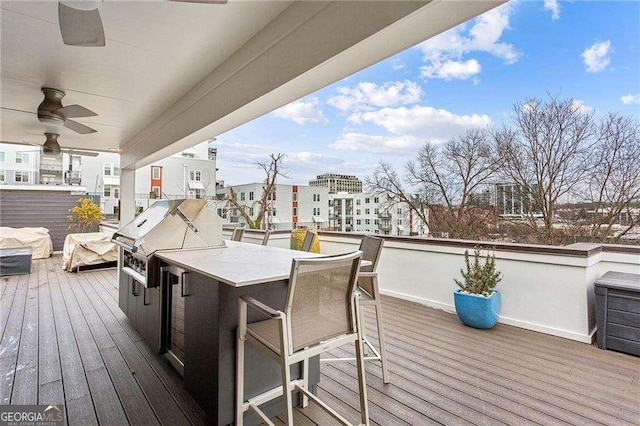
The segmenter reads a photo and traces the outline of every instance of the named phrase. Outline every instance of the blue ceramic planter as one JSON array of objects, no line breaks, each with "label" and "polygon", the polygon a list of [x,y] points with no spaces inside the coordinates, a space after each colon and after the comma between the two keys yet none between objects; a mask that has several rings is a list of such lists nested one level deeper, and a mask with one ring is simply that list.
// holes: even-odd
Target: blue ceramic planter
[{"label": "blue ceramic planter", "polygon": [[468,326],[480,329],[488,329],[493,327],[497,322],[500,311],[501,303],[501,296],[500,292],[496,290],[491,296],[487,297],[471,294],[461,293],[461,289],[454,292],[454,302],[457,314],[464,324]]}]

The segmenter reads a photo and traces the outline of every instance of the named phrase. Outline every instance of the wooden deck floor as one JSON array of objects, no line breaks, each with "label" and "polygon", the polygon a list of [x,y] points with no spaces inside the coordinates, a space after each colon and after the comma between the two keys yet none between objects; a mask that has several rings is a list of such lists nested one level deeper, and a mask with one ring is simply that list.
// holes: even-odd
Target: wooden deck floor
[{"label": "wooden deck floor", "polygon": [[[379,365],[366,363],[371,420],[373,425],[484,424],[507,424],[640,425],[640,358],[598,349],[592,346],[501,325],[490,331],[478,331],[462,326],[455,316],[398,299],[385,298],[383,307],[392,384],[383,385]],[[117,285],[115,269],[75,274],[62,272],[60,256],[45,260],[33,261],[32,274],[5,278],[0,281],[0,404],[64,403],[69,425],[105,424],[206,424],[204,414],[184,389],[181,378],[162,358],[151,353],[117,306]],[[358,421],[355,366],[350,363],[322,364],[319,394],[353,421]],[[330,425],[335,423],[314,406],[295,412],[296,425]],[[348,351],[339,348],[333,355],[345,355]],[[373,324],[372,312],[367,312],[369,323]]]}]

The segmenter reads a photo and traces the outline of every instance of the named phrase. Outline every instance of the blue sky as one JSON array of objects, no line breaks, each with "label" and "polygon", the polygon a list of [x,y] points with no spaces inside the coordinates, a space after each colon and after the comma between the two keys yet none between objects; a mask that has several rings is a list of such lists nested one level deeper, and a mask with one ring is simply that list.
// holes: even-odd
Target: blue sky
[{"label": "blue sky", "polygon": [[453,29],[218,137],[215,145],[218,149],[218,178],[229,184],[259,182],[265,177],[255,166],[255,161],[265,161],[270,153],[287,153],[284,164],[290,179],[281,179],[281,183],[305,185],[317,175],[328,172],[368,176],[381,159],[400,168],[414,157],[425,141],[444,142],[475,126],[499,125],[508,120],[514,104],[533,97],[544,98],[550,93],[565,98],[572,98],[585,108],[601,114],[611,111],[640,118],[640,1],[519,1],[508,3]]}]

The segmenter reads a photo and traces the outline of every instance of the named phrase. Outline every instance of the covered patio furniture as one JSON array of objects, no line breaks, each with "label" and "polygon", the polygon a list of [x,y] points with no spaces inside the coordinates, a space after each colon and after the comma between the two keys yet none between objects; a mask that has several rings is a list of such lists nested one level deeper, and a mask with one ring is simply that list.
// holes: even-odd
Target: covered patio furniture
[{"label": "covered patio furniture", "polygon": [[80,267],[87,266],[112,264],[118,260],[118,250],[116,245],[111,242],[111,235],[105,233],[97,232],[95,233],[84,233],[68,234],[65,240],[63,248],[63,269],[67,271],[79,270]]},{"label": "covered patio furniture", "polygon": [[26,227],[20,228],[0,227],[0,249],[5,248],[11,248],[32,247],[32,259],[41,259],[50,257],[53,251],[53,243],[47,228],[37,227]]}]

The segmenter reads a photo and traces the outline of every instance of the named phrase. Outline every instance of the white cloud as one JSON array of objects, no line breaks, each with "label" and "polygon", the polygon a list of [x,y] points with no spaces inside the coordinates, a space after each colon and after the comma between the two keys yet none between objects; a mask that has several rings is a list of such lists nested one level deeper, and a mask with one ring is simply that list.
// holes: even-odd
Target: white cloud
[{"label": "white cloud", "polygon": [[583,100],[574,100],[572,104],[573,108],[577,110],[581,113],[584,114],[588,114],[594,111],[594,108],[589,106],[585,105]]},{"label": "white cloud", "polygon": [[[426,64],[425,68],[432,67],[438,68],[440,64],[452,63],[465,64],[469,69],[472,65],[480,72],[480,66],[474,58],[476,66],[469,60],[464,61],[463,56],[472,52],[485,52],[502,59],[507,64],[514,64],[519,58],[520,54],[512,44],[500,41],[504,31],[509,29],[509,19],[514,10],[510,2],[491,10],[476,18],[472,24],[463,24],[436,36],[418,45],[423,53],[423,58]],[[470,70],[466,73],[450,74],[435,73],[429,78],[446,78],[450,79],[457,78],[468,78]],[[424,77],[430,77],[429,72]]]},{"label": "white cloud", "polygon": [[319,102],[317,98],[312,97],[292,102],[274,111],[273,114],[278,117],[291,120],[300,125],[315,123],[328,123],[328,119],[324,115],[322,111],[318,106]]},{"label": "white cloud", "polygon": [[630,94],[623,96],[619,99],[625,104],[629,104],[640,103],[640,93],[636,94],[637,95]]},{"label": "white cloud", "polygon": [[304,151],[306,152],[288,153],[285,159],[285,163],[313,163],[321,161],[325,161],[329,160],[334,161],[339,160],[339,157],[317,153]]},{"label": "white cloud", "polygon": [[371,135],[359,133],[345,133],[329,147],[340,150],[355,152],[389,155],[414,155],[423,142],[420,139],[409,136],[393,136]]},{"label": "white cloud", "polygon": [[395,70],[399,70],[405,68],[406,64],[397,58],[392,60],[392,68]]},{"label": "white cloud", "polygon": [[385,108],[378,111],[353,113],[348,120],[356,125],[369,122],[379,126],[396,135],[410,136],[436,142],[443,142],[473,127],[485,127],[491,123],[491,118],[484,114],[458,115],[445,110],[426,106],[415,106],[411,108],[402,107],[398,108]]},{"label": "white cloud", "polygon": [[608,41],[595,43],[584,51],[581,55],[586,68],[586,71],[592,73],[597,73],[603,71],[610,63],[609,55],[611,47],[611,42],[607,40]]},{"label": "white cloud", "polygon": [[544,2],[544,6],[545,10],[547,10],[551,11],[552,16],[552,20],[556,20],[559,19],[560,15],[560,6],[557,0],[545,0]]},{"label": "white cloud", "polygon": [[455,79],[465,80],[481,72],[481,67],[477,60],[473,59],[470,59],[464,62],[456,61],[451,60],[451,61],[440,62],[436,60],[432,61],[430,65],[421,66],[421,75],[425,78],[439,78],[447,81]]},{"label": "white cloud", "polygon": [[420,100],[422,93],[422,89],[416,82],[408,81],[385,82],[381,85],[369,82],[362,82],[353,87],[337,87],[338,95],[329,98],[327,103],[343,111],[358,110],[368,110],[377,107],[388,107],[401,105],[414,104]]}]

